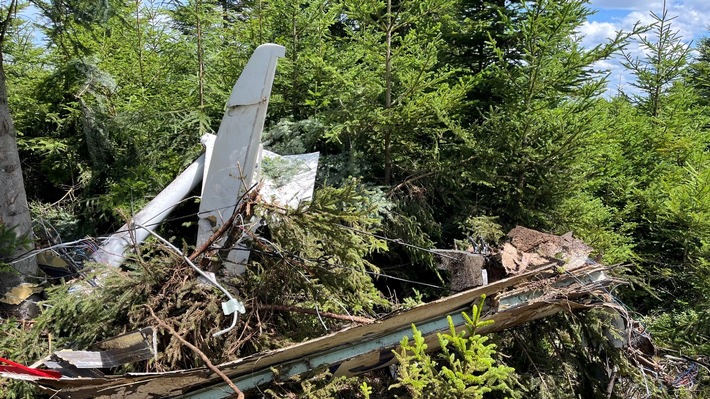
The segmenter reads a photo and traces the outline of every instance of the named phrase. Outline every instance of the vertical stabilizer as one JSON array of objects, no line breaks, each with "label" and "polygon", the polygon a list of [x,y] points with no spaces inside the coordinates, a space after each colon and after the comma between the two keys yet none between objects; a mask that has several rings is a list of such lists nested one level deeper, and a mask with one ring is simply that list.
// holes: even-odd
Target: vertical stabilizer
[{"label": "vertical stabilizer", "polygon": [[208,240],[212,233],[222,225],[231,215],[239,199],[252,184],[266,112],[274,78],[278,58],[285,55],[284,47],[273,44],[264,44],[256,49],[234,87],[215,141],[214,148],[203,186],[203,193],[199,216],[197,244],[198,247]]}]

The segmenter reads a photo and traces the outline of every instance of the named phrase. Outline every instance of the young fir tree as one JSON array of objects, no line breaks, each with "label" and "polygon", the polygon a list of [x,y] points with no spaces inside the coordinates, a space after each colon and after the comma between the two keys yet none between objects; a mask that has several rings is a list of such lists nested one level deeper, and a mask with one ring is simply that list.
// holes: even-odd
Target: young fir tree
[{"label": "young fir tree", "polygon": [[[519,19],[521,10],[520,1],[488,0],[458,0],[456,4],[456,10],[452,19],[445,25],[444,38],[447,44],[446,51],[441,62],[461,70],[455,76],[473,75],[473,82],[467,94],[468,106],[477,109],[486,109],[493,105],[498,105],[502,99],[497,89],[505,84],[495,79],[499,76],[487,73],[491,65],[507,63],[511,65],[518,61],[520,56],[518,49],[519,32],[508,28],[506,21]],[[480,120],[480,112],[469,112],[464,116],[466,123],[475,123]],[[504,54],[502,58],[495,52],[491,42],[496,43],[495,47]]]},{"label": "young fir tree", "polygon": [[670,87],[672,83],[680,78],[687,64],[691,48],[689,44],[682,41],[678,31],[673,29],[671,21],[676,17],[669,17],[667,8],[664,0],[661,16],[651,11],[653,34],[650,39],[647,35],[639,35],[638,40],[644,52],[645,56],[641,58],[635,58],[627,52],[623,52],[626,60],[623,65],[636,76],[636,80],[632,85],[640,90],[641,94],[632,94],[636,103],[654,117],[658,116],[662,106],[661,101],[663,95]]},{"label": "young fir tree", "polygon": [[337,50],[334,44],[331,31],[337,23],[341,13],[341,5],[337,2],[331,2],[319,0],[305,2],[281,1],[269,2],[266,14],[268,26],[270,31],[268,41],[283,45],[286,50],[286,55],[279,65],[279,76],[274,85],[275,101],[270,104],[270,120],[277,120],[287,118],[293,121],[319,118],[320,109],[329,107],[326,97],[336,84],[332,80],[333,64],[338,57]]},{"label": "young fir tree", "polygon": [[473,128],[476,147],[469,149],[475,160],[471,167],[479,172],[471,172],[470,187],[476,192],[478,212],[498,214],[505,225],[520,223],[530,226],[545,227],[549,222],[548,214],[576,189],[580,176],[578,170],[583,155],[580,149],[600,123],[596,105],[607,81],[603,72],[595,70],[594,63],[609,57],[623,46],[627,34],[619,33],[608,42],[587,50],[582,47],[578,29],[591,13],[583,1],[539,1],[524,4],[518,20],[508,20],[507,29],[520,32],[520,62],[513,67],[508,64],[506,50],[493,45],[499,60],[490,73],[505,86],[497,88],[503,97],[502,104],[487,111],[480,126]]},{"label": "young fir tree", "polygon": [[464,331],[456,331],[451,316],[448,317],[449,325],[449,333],[439,333],[437,336],[441,350],[435,355],[427,353],[428,346],[419,330],[413,325],[413,340],[406,336],[400,342],[401,350],[394,353],[399,363],[397,381],[389,389],[404,388],[412,399],[483,399],[490,393],[501,393],[515,397],[520,397],[509,385],[514,369],[503,365],[497,365],[494,357],[496,344],[487,343],[488,338],[477,333],[475,329],[492,323],[480,321],[483,304],[483,298],[479,305],[473,305],[471,314],[462,313],[466,322]]},{"label": "young fir tree", "polygon": [[[637,275],[656,291],[663,301],[655,302],[645,298],[638,303],[641,309],[650,310],[662,305],[667,308],[670,300],[683,307],[688,303],[702,303],[705,296],[702,289],[693,289],[699,284],[705,286],[705,263],[701,260],[705,256],[709,230],[706,221],[710,205],[705,191],[709,159],[706,149],[710,142],[707,137],[708,112],[699,102],[696,92],[683,80],[689,60],[689,45],[683,42],[670,23],[673,19],[664,8],[660,14],[651,13],[654,20],[651,33],[639,39],[646,55],[638,60],[628,56],[626,65],[636,78],[634,85],[641,92],[613,100],[610,104],[607,120],[611,121],[598,138],[607,143],[605,154],[598,152],[602,156],[614,154],[614,165],[595,156],[590,164],[598,169],[590,181],[596,182],[599,191],[594,194],[607,206],[617,211],[629,228],[626,233],[632,238],[640,266]],[[613,175],[609,173],[599,173],[599,169],[613,171]]]},{"label": "young fir tree", "polygon": [[450,18],[454,3],[450,0],[404,1],[369,1],[345,1],[343,11],[347,36],[338,44],[342,50],[337,66],[336,86],[330,98],[332,109],[328,118],[333,127],[327,138],[343,143],[345,149],[351,156],[350,173],[356,173],[358,166],[377,178],[377,182],[387,185],[400,183],[406,179],[429,171],[428,167],[438,161],[441,147],[453,133],[449,123],[464,92],[463,85],[446,83],[452,72],[438,63],[444,43],[441,34],[442,24]]},{"label": "young fir tree", "polygon": [[696,50],[698,54],[694,61],[689,66],[688,82],[695,90],[699,97],[699,101],[702,105],[706,105],[710,104],[710,38],[707,37],[700,39],[696,46]]}]

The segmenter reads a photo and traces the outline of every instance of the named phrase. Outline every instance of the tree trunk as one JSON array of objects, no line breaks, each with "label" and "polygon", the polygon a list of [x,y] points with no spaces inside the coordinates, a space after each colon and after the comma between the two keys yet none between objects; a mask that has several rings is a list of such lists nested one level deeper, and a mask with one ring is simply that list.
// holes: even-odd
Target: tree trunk
[{"label": "tree trunk", "polygon": [[[16,143],[16,137],[12,119],[9,108],[2,54],[0,51],[0,220],[6,227],[13,228],[16,235],[20,238],[32,238],[31,218],[26,197],[20,161]],[[0,297],[14,287],[38,275],[38,268],[34,256],[11,265],[20,274],[9,271],[0,271]],[[12,259],[33,249],[33,245],[29,244],[18,247]],[[23,306],[19,308],[10,306],[10,310],[18,316],[29,316]]]},{"label": "tree trunk", "polygon": [[[392,18],[392,0],[387,0],[387,21],[385,67],[386,65],[385,78],[386,87],[385,90],[385,109],[390,110],[392,106],[392,39],[394,26],[394,22]],[[385,185],[388,186],[391,184],[392,176],[392,135],[391,126],[386,126],[385,134],[384,153]]]},{"label": "tree trunk", "polygon": [[[205,103],[205,68],[204,57],[203,38],[202,19],[201,21],[202,2],[199,0],[195,2],[196,22],[197,48],[198,70],[199,107],[201,112],[204,111]],[[204,134],[201,130],[200,135]]]},{"label": "tree trunk", "polygon": [[139,71],[140,77],[141,89],[145,89],[145,75],[144,66],[143,43],[142,36],[141,17],[140,12],[141,4],[141,0],[135,0],[135,10],[137,42],[138,61]]}]

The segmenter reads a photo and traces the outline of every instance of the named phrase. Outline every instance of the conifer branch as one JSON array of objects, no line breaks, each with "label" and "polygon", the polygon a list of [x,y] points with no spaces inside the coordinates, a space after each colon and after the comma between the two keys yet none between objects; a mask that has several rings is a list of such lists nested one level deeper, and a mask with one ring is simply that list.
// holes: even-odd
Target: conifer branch
[{"label": "conifer branch", "polygon": [[8,10],[6,18],[0,21],[0,49],[5,41],[5,37],[10,25],[11,25],[13,19],[13,15],[17,12],[17,0],[12,0],[10,4],[7,9]]},{"label": "conifer branch", "polygon": [[207,241],[193,252],[188,258],[191,262],[198,256],[203,253],[230,228],[231,228],[237,216],[246,210],[249,212],[250,208],[249,206],[257,199],[261,184],[259,184],[248,191],[242,199],[228,220],[213,234],[209,237]]},{"label": "conifer branch", "polygon": [[146,305],[146,307],[149,311],[151,315],[158,325],[163,328],[198,355],[213,372],[223,379],[226,384],[236,393],[238,399],[244,399],[244,393],[232,382],[230,378],[226,375],[214,365],[204,352],[186,340],[181,336],[169,325],[164,321],[158,317],[156,315],[151,307]]}]

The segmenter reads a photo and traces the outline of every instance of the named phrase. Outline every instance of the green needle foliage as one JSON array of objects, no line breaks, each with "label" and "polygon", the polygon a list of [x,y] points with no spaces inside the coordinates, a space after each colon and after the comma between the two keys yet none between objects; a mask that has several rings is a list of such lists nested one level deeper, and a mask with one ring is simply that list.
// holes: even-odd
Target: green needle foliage
[{"label": "green needle foliage", "polygon": [[424,398],[439,399],[462,399],[466,398],[479,399],[492,392],[501,392],[512,397],[519,397],[510,386],[513,369],[504,365],[496,365],[495,354],[495,344],[487,343],[489,338],[476,333],[476,329],[492,323],[492,321],[480,321],[483,299],[479,305],[473,305],[471,314],[461,313],[465,320],[465,330],[458,332],[450,315],[448,319],[450,332],[437,335],[441,351],[436,355],[427,354],[428,347],[421,332],[413,325],[413,341],[405,336],[400,343],[401,351],[394,353],[400,364],[398,370],[398,382],[390,386],[390,389],[405,388],[412,399]]},{"label": "green needle foliage", "polygon": [[[378,311],[389,309],[390,305],[374,286],[370,274],[378,273],[379,269],[367,259],[374,253],[387,250],[386,242],[372,235],[381,222],[377,212],[377,204],[371,199],[372,193],[354,180],[342,187],[324,187],[316,191],[312,201],[294,210],[288,210],[265,206],[259,213],[269,227],[267,234],[269,240],[257,240],[255,244],[261,253],[253,270],[248,271],[256,298],[263,303],[298,304],[336,313],[351,312],[373,315]],[[279,285],[279,291],[268,288]],[[311,334],[306,330],[301,329],[304,334]]]},{"label": "green needle foliage", "polygon": [[594,63],[609,57],[621,48],[630,34],[619,32],[607,43],[588,49],[581,46],[581,39],[575,35],[579,26],[591,13],[583,1],[559,1],[545,0],[521,4],[525,18],[506,20],[506,30],[520,32],[520,63],[509,65],[507,49],[491,42],[492,49],[498,58],[498,62],[490,66],[490,74],[502,82],[503,104],[493,107],[485,112],[483,121],[474,131],[476,142],[472,150],[480,169],[479,175],[474,175],[471,183],[478,188],[479,207],[495,210],[505,224],[545,225],[550,222],[546,217],[547,211],[556,207],[578,189],[581,176],[575,171],[584,160],[582,149],[592,131],[601,123],[596,105],[601,101],[599,97],[606,85],[606,76],[595,69]]},{"label": "green needle foliage", "polygon": [[[580,35],[595,3],[579,0],[302,0],[223,0],[155,1],[21,0],[0,6],[10,25],[2,38],[3,62],[26,187],[40,227],[58,241],[110,233],[165,186],[200,153],[199,135],[217,130],[231,88],[255,47],[268,41],[286,46],[286,56],[279,61],[264,134],[264,145],[280,153],[321,152],[317,192],[312,202],[296,210],[259,208],[257,212],[269,224],[252,237],[253,255],[244,279],[232,282],[235,289],[258,304],[305,307],[338,313],[345,309],[370,317],[391,308],[384,295],[404,298],[420,286],[372,279],[379,271],[409,280],[444,285],[433,270],[429,248],[484,248],[516,224],[561,234],[571,230],[592,247],[605,264],[627,264],[626,277],[646,290],[618,290],[625,303],[645,316],[649,327],[664,345],[698,356],[708,355],[710,272],[710,40],[701,38],[694,51],[680,37],[667,10],[653,11],[650,26],[612,36],[607,43],[589,47]],[[19,332],[5,334],[2,347],[33,348],[16,359],[32,361],[45,353],[48,332],[56,345],[75,343],[76,348],[145,320],[146,313],[132,306],[147,299],[106,288],[126,306],[73,302],[61,289],[50,289],[46,312],[35,322],[46,330],[15,346]],[[537,385],[551,387],[546,397],[586,397],[591,382],[601,373],[588,373],[588,342],[559,327],[571,319],[561,319],[547,336],[532,334],[525,346],[536,363],[517,361],[518,374],[537,378]],[[263,326],[242,326],[267,333],[245,345],[230,347],[230,355],[288,343],[283,330],[300,339],[317,335],[340,322],[284,312],[262,311]],[[118,288],[173,286],[168,271],[175,259],[154,248],[146,270],[136,260],[114,282]],[[459,345],[470,338],[448,333],[445,346],[461,363],[433,356],[431,377],[466,383],[467,358]],[[176,290],[180,297],[155,310],[179,329],[193,299],[210,302],[220,294],[189,284]],[[610,92],[603,64],[621,52],[627,71],[635,76],[634,92]],[[160,366],[191,366],[191,355],[174,345]],[[0,255],[16,244],[8,228],[0,228]],[[388,395],[379,377],[367,379],[371,397]],[[41,28],[25,19],[32,3],[43,17]],[[208,335],[205,324],[181,330],[189,337]],[[645,52],[638,59],[625,46],[635,38]],[[99,324],[79,329],[70,324],[82,316]],[[176,240],[193,243],[194,231],[178,230]],[[541,359],[553,359],[565,355],[563,372]],[[592,318],[580,318],[591,332],[604,328]],[[222,315],[217,308],[203,311],[220,324]],[[374,234],[402,241],[406,246],[376,238]],[[12,330],[20,324],[3,321],[2,329]],[[442,291],[421,290],[426,300]]]}]

